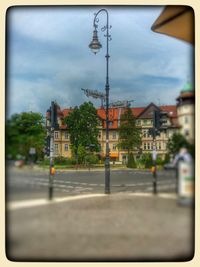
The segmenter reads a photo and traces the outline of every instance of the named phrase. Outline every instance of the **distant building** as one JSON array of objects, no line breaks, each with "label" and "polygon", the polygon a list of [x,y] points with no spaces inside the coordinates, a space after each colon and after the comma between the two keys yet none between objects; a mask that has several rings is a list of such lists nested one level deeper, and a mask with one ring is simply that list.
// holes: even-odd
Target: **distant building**
[{"label": "distant building", "polygon": [[[165,125],[165,129],[156,138],[156,147],[157,153],[160,157],[164,159],[164,157],[167,152],[167,143],[169,139],[174,133],[179,131],[180,127],[178,122],[176,106],[174,105],[158,106],[152,103],[145,107],[141,107],[131,108],[133,114],[136,118],[136,123],[137,127],[141,129],[142,144],[139,150],[133,151],[136,158],[140,157],[142,153],[152,153],[153,149],[153,137],[149,135],[148,130],[153,127],[153,111],[158,110],[167,112],[167,121]],[[127,159],[127,150],[118,149],[117,144],[118,144],[119,136],[120,117],[124,113],[125,109],[123,108],[109,108],[109,137],[110,157],[111,161],[116,161],[125,162]],[[54,155],[57,156],[71,157],[70,142],[70,138],[69,133],[67,127],[64,123],[64,118],[74,109],[63,109],[62,111],[58,105],[58,119],[59,129],[54,131]],[[103,158],[105,157],[106,145],[106,138],[105,109],[101,108],[97,108],[97,114],[99,118],[99,133],[98,137],[99,143],[101,147],[100,157]],[[47,112],[46,117],[46,126],[49,126],[49,114],[51,113]]]},{"label": "distant building", "polygon": [[180,93],[180,94],[176,100],[177,100],[177,112],[178,122],[181,127],[180,128],[180,133],[185,136],[185,137],[190,143],[194,143],[194,135],[195,137],[194,130],[194,125],[195,105],[195,94],[194,89],[191,84],[187,82],[184,86]]}]

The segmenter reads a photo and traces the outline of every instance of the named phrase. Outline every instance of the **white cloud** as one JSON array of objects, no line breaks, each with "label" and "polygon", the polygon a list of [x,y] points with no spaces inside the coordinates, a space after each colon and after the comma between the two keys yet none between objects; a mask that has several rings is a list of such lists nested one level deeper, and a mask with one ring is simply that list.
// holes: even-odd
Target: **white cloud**
[{"label": "white cloud", "polygon": [[[103,14],[99,16],[99,38],[103,46],[101,51],[95,56],[89,50],[88,45],[92,37],[94,12],[96,8],[75,8],[16,8],[11,9],[9,14],[10,36],[8,70],[9,88],[9,100],[10,112],[20,112],[31,107],[38,111],[45,112],[52,100],[56,100],[64,107],[77,105],[86,100],[90,100],[85,97],[81,91],[81,87],[95,89],[104,90],[105,82],[105,39],[100,29],[105,24],[106,18]],[[166,89],[159,92],[160,102],[166,101],[170,102],[174,101],[180,85],[184,83],[191,72],[193,47],[183,42],[151,31],[151,26],[162,10],[162,7],[155,8],[133,8],[108,8],[110,17],[112,41],[110,43],[110,73],[111,95],[112,99],[121,98],[132,98],[133,94],[137,103],[143,103],[144,93],[150,92],[145,95],[145,101],[153,102],[157,97],[158,86]]]}]

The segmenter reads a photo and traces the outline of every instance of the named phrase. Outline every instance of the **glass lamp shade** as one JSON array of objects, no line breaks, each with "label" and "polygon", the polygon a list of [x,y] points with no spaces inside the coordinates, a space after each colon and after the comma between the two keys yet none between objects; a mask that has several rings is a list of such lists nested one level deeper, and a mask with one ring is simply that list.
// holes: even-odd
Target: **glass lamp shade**
[{"label": "glass lamp shade", "polygon": [[92,41],[89,45],[89,47],[92,51],[95,55],[96,54],[102,46],[98,39],[97,32],[96,28],[93,32],[93,37]]}]

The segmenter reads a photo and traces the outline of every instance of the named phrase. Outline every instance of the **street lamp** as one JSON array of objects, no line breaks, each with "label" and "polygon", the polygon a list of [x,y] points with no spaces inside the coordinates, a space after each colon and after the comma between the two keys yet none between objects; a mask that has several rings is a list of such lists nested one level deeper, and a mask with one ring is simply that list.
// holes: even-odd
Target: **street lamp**
[{"label": "street lamp", "polygon": [[105,169],[105,193],[108,194],[110,193],[110,166],[109,145],[109,119],[108,114],[109,110],[109,57],[110,57],[108,52],[109,50],[109,41],[111,40],[111,36],[109,34],[109,30],[111,27],[109,24],[109,20],[108,11],[105,9],[100,9],[95,15],[93,23],[94,28],[92,41],[89,45],[89,47],[95,55],[97,53],[102,46],[98,39],[97,30],[99,21],[98,16],[100,12],[105,12],[106,14],[107,20],[106,24],[101,30],[103,33],[106,29],[106,35],[105,33],[107,47],[106,52],[106,82],[105,86],[106,96],[106,148]]}]

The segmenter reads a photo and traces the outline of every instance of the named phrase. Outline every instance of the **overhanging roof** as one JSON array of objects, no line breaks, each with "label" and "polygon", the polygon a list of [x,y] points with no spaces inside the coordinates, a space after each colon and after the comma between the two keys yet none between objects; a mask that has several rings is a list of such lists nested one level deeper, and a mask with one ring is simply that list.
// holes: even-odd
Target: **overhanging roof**
[{"label": "overhanging roof", "polygon": [[192,8],[188,6],[166,6],[163,11],[151,27],[152,31],[171,36],[185,41],[194,44],[194,13]]}]

